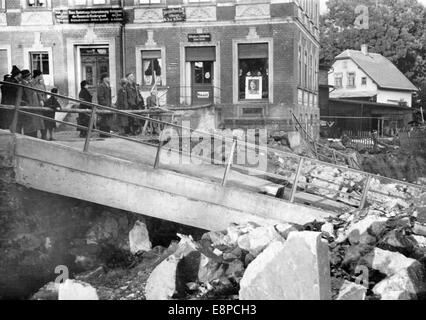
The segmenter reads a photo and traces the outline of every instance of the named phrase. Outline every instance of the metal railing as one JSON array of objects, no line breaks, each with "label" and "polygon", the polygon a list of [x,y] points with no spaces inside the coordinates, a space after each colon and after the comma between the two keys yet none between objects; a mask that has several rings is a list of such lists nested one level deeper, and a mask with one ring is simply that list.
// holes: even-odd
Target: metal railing
[{"label": "metal railing", "polygon": [[[55,112],[65,112],[90,113],[90,121],[87,127],[73,123],[54,119],[28,111],[47,111],[52,109],[17,106],[6,106],[0,105],[0,109],[14,109],[13,123],[10,131],[16,133],[16,125],[20,114],[36,117],[46,120],[71,126],[88,132],[83,149],[84,153],[89,151],[92,132],[96,132],[120,139],[156,147],[156,153],[153,168],[157,170],[160,166],[160,157],[162,150],[166,148],[181,155],[197,158],[211,163],[212,159],[203,155],[193,154],[191,149],[185,150],[181,147],[177,149],[169,145],[170,139],[159,138],[158,144],[130,137],[123,136],[93,128],[96,114],[116,114],[131,117],[139,120],[150,121],[163,125],[167,128],[173,128],[178,129],[180,143],[185,132],[196,133],[196,142],[205,139],[219,139],[222,143],[230,145],[229,153],[224,155],[224,161],[214,163],[224,166],[224,172],[220,183],[224,188],[229,180],[230,173],[234,171],[244,174],[261,177],[274,182],[275,186],[290,187],[289,192],[280,198],[293,203],[297,202],[304,205],[306,200],[299,200],[297,196],[300,192],[311,193],[319,195],[324,199],[340,201],[342,195],[352,197],[356,203],[355,207],[364,208],[368,200],[374,201],[380,196],[392,199],[398,198],[409,201],[424,191],[423,187],[394,179],[371,174],[352,168],[343,167],[337,164],[299,156],[294,154],[241,140],[234,136],[230,137],[221,134],[205,132],[182,126],[146,116],[143,114],[169,114],[168,110],[121,110],[92,103],[18,84],[12,84],[18,87],[36,91],[91,107],[93,109],[79,110],[61,110]],[[279,172],[272,172],[234,163],[237,153],[242,150],[252,149],[266,157],[276,157],[283,162],[288,161]],[[327,171],[336,169],[341,176],[346,176],[348,185],[357,180],[352,192],[342,189],[342,184],[337,183],[335,178],[326,179],[314,174],[318,168]],[[402,189],[407,196],[383,192],[386,180],[390,184]],[[1,80],[0,84],[12,85]],[[326,186],[314,182],[326,182]],[[323,192],[332,192],[333,196],[328,195]],[[306,181],[301,181],[303,176]]]},{"label": "metal railing", "polygon": [[300,122],[294,113],[291,110],[292,117],[295,122],[295,126],[296,130],[300,133],[303,140],[306,141],[312,152],[318,160],[322,160],[336,164],[340,164],[347,165],[353,168],[357,169],[361,169],[358,163],[351,157],[346,154],[329,147],[318,142],[310,135]]}]

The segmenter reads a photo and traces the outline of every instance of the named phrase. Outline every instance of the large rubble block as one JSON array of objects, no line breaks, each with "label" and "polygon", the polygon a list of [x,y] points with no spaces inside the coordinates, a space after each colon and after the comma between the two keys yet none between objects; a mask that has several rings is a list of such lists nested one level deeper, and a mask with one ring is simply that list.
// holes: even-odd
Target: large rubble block
[{"label": "large rubble block", "polygon": [[149,251],[152,249],[152,245],[149,236],[148,230],[145,223],[139,220],[137,222],[136,220],[134,227],[130,230],[129,235],[129,244],[131,253],[134,254],[138,253],[140,251]]},{"label": "large rubble block", "polygon": [[59,285],[58,294],[58,300],[100,300],[97,294],[96,289],[89,284],[80,281],[67,279],[64,283]]},{"label": "large rubble block", "polygon": [[336,300],[365,300],[367,290],[364,286],[345,280],[341,288],[340,289],[339,294]]},{"label": "large rubble block", "polygon": [[241,288],[239,294],[240,300],[326,300],[331,298],[329,260],[328,247],[321,239],[321,234],[313,232],[295,232],[290,234],[287,240],[283,243],[279,241],[274,242],[249,265],[240,284]]},{"label": "large rubble block", "polygon": [[[181,294],[184,289],[181,277],[189,278],[192,276],[188,274],[188,268],[193,269],[194,265],[192,261],[197,254],[194,244],[190,238],[185,238],[180,241],[177,251],[171,255],[157,266],[152,272],[147,281],[145,289],[145,295],[147,300],[167,300],[172,298],[176,293]],[[191,260],[190,264],[184,259]]]}]

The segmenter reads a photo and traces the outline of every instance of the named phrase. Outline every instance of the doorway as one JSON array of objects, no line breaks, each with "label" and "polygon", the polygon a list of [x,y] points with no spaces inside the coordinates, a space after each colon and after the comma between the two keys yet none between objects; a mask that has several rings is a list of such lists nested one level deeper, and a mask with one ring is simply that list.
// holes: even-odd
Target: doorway
[{"label": "doorway", "polygon": [[97,96],[96,91],[101,79],[101,75],[104,74],[110,75],[109,64],[109,50],[107,46],[99,46],[95,47],[79,47],[80,67],[81,80],[87,80],[89,87],[89,91],[92,95],[94,103],[97,103]]},{"label": "doorway", "polygon": [[200,105],[204,104],[213,103],[213,79],[214,75],[213,66],[213,61],[195,61],[191,63],[192,85],[191,87],[192,105]]}]

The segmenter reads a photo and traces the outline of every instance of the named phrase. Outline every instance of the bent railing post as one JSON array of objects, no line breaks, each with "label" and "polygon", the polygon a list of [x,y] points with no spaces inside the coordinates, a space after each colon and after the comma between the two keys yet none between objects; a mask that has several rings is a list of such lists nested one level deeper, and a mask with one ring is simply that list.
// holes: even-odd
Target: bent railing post
[{"label": "bent railing post", "polygon": [[295,178],[291,192],[290,198],[290,202],[294,202],[295,195],[297,190],[299,178],[300,178],[300,175],[303,164],[304,158],[302,157],[301,156],[298,165],[298,167],[296,173]]},{"label": "bent railing post", "polygon": [[371,175],[368,175],[367,178],[362,195],[360,203],[359,209],[363,209],[365,206],[367,198],[367,195],[369,190],[371,178]]},{"label": "bent railing post", "polygon": [[89,122],[89,125],[86,133],[86,137],[84,147],[84,152],[87,152],[89,148],[90,140],[92,132],[92,127],[93,129],[95,119],[96,111],[96,106],[93,106]]},{"label": "bent railing post", "polygon": [[232,145],[228,160],[222,182],[222,186],[223,188],[226,184],[229,173],[230,172],[234,157],[234,154],[237,142],[238,141],[234,140]]},{"label": "bent railing post", "polygon": [[19,117],[19,106],[15,106],[13,117],[13,119],[10,128],[11,133],[15,133],[17,132],[17,128]]},{"label": "bent railing post", "polygon": [[156,154],[156,157],[154,163],[154,169],[158,168],[159,160],[160,162],[160,157],[161,149],[163,144],[161,140],[162,139],[160,139]]}]

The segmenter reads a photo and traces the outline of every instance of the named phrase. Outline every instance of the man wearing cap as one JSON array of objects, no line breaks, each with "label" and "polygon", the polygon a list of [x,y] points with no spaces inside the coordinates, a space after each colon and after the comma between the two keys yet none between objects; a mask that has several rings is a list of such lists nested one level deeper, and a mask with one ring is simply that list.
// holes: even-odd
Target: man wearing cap
[{"label": "man wearing cap", "polygon": [[[42,72],[39,70],[34,70],[33,73],[33,78],[31,82],[32,86],[33,87],[41,90],[46,91],[46,86],[45,86]],[[36,91],[36,93],[38,101],[39,106],[44,107],[47,97],[45,93],[40,92]],[[41,130],[42,139],[47,141],[47,132],[46,128]],[[39,114],[43,115],[43,112],[36,112]],[[44,119],[42,123],[45,123]]]},{"label": "man wearing cap", "polygon": [[[1,87],[2,98],[1,99],[1,104],[6,105],[15,105],[16,103],[18,87],[11,85],[3,84]],[[12,121],[14,110],[0,110],[0,129],[8,129]],[[18,84],[21,80],[21,72],[15,64],[12,69],[11,74],[5,75],[3,81]]]},{"label": "man wearing cap", "polygon": [[[43,119],[35,116],[20,114],[17,128],[17,132],[21,134],[21,127],[23,128],[24,134],[33,137],[37,137],[37,132],[45,129]],[[32,90],[29,88],[19,88],[17,95],[16,105],[26,106],[33,107],[41,107],[36,91]],[[31,72],[28,70],[22,70],[22,84],[29,87],[32,87],[31,78]],[[32,112],[36,114],[40,112]]]},{"label": "man wearing cap", "polygon": [[[128,109],[131,110],[144,109],[144,101],[139,90],[135,77],[133,73],[129,73],[125,76],[128,81],[127,90],[127,99]],[[143,120],[139,120],[134,118],[129,118],[129,122],[130,130],[131,134],[136,135],[141,133],[141,129],[143,124]]]},{"label": "man wearing cap", "polygon": [[[108,74],[101,74],[101,82],[97,89],[97,94],[98,104],[104,106],[111,107],[112,105],[111,93],[110,80]],[[100,115],[100,122],[99,129],[106,132],[110,133],[111,128],[110,123],[112,119],[112,115],[107,114],[105,115]],[[100,137],[108,137],[110,136],[101,134]]]}]

